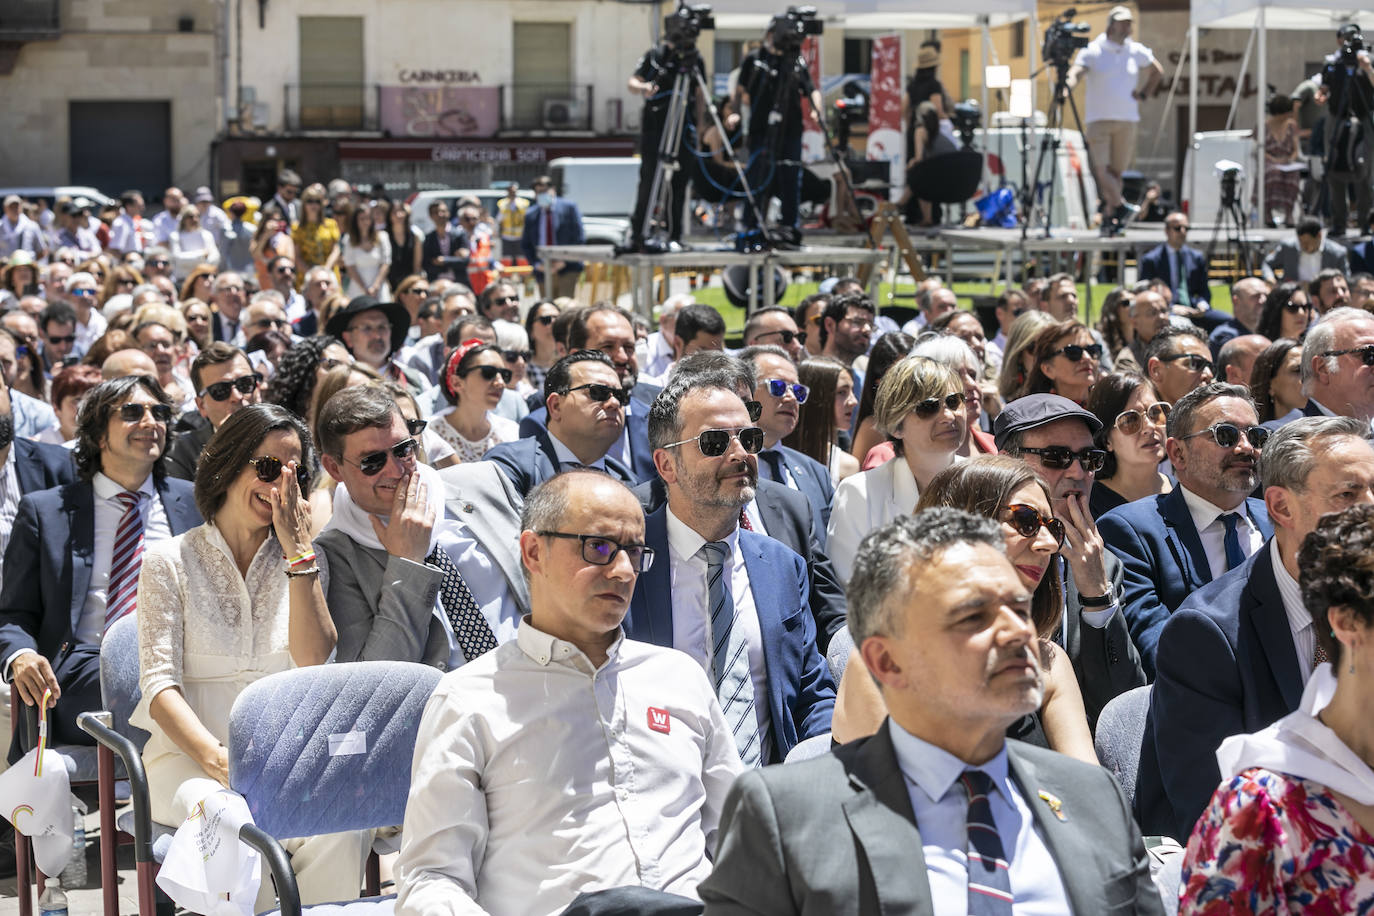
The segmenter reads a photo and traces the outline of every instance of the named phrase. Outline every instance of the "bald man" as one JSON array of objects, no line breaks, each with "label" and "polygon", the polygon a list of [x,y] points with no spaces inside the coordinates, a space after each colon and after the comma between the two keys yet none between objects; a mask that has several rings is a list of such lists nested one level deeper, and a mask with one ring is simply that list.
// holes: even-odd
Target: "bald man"
[{"label": "bald man", "polygon": [[141,350],[129,348],[112,353],[104,362],[101,368],[103,381],[131,375],[147,375],[157,379],[158,373],[156,365],[151,358]]},{"label": "bald man", "polygon": [[1271,342],[1268,338],[1258,334],[1247,334],[1235,337],[1223,344],[1218,355],[1215,372],[1217,378],[1230,383],[1248,386],[1256,358]]}]

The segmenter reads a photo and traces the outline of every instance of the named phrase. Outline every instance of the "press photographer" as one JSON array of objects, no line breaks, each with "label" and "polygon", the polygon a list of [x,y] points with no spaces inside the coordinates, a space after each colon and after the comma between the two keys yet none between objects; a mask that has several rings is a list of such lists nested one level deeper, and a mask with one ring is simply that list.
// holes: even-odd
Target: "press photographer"
[{"label": "press photographer", "polygon": [[1322,86],[1327,96],[1328,116],[1325,121],[1326,179],[1330,200],[1331,222],[1330,235],[1338,237],[1346,233],[1348,222],[1349,191],[1353,184],[1356,196],[1356,217],[1361,235],[1369,231],[1371,203],[1371,175],[1370,148],[1374,138],[1374,122],[1370,119],[1374,106],[1374,70],[1358,24],[1348,24],[1337,31],[1341,49],[1328,57],[1322,72]]}]

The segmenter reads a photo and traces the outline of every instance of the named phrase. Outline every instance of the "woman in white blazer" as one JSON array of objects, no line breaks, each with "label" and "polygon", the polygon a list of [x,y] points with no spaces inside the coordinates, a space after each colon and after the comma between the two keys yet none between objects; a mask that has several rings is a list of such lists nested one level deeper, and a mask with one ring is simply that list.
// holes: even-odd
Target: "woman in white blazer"
[{"label": "woman in white blazer", "polygon": [[874,414],[876,429],[895,445],[895,459],[846,479],[836,488],[828,530],[828,544],[831,560],[842,584],[848,582],[859,543],[869,532],[899,515],[913,512],[920,492],[934,476],[954,462],[967,434],[963,382],[947,367],[928,358],[909,356],[890,368],[877,392]]}]

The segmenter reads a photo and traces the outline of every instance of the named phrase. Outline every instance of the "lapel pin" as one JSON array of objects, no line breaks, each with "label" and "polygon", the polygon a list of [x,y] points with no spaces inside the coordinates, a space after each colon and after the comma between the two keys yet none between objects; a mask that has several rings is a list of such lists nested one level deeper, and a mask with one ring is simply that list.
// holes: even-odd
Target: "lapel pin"
[{"label": "lapel pin", "polygon": [[473,503],[469,501],[464,501],[461,506],[463,513],[469,513],[473,512],[475,508]]},{"label": "lapel pin", "polygon": [[1041,789],[1038,793],[1039,798],[1046,803],[1056,818],[1062,822],[1068,820],[1062,809],[1062,801],[1057,797]]}]

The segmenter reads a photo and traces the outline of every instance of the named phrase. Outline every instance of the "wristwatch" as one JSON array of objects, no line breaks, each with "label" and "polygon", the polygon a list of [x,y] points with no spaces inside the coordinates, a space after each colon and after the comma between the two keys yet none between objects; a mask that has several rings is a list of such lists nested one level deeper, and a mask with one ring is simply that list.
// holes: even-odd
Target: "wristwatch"
[{"label": "wristwatch", "polygon": [[1109,607],[1115,603],[1115,595],[1113,591],[1109,591],[1103,595],[1090,597],[1078,593],[1078,599],[1080,604],[1084,609]]}]

